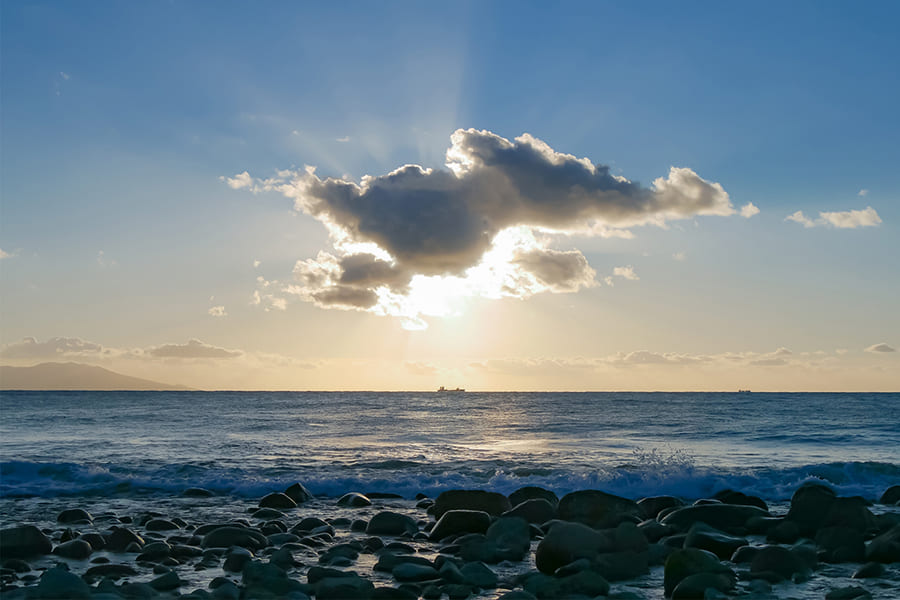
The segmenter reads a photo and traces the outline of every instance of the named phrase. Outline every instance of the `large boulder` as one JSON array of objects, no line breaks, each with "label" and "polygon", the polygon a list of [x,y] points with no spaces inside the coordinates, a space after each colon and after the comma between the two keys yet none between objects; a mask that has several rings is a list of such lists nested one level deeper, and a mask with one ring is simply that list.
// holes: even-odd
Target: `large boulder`
[{"label": "large boulder", "polygon": [[886,490],[879,499],[879,503],[889,505],[894,505],[900,503],[900,485],[893,485]]},{"label": "large boulder", "polygon": [[518,517],[501,517],[493,522],[487,530],[486,535],[487,540],[496,546],[496,558],[502,560],[519,561],[523,560],[530,550],[530,527],[527,521]]},{"label": "large boulder", "polygon": [[769,517],[769,513],[755,506],[723,504],[704,504],[680,508],[668,514],[660,522],[681,531],[687,531],[696,523],[701,522],[724,532],[742,534],[746,531],[748,520],[758,517]]},{"label": "large boulder", "polygon": [[143,538],[135,532],[128,528],[122,527],[114,527],[111,532],[106,538],[106,545],[104,549],[113,552],[126,552],[130,548],[138,547],[142,548],[145,543]]},{"label": "large boulder", "polygon": [[734,536],[718,530],[698,521],[689,530],[683,544],[683,548],[697,548],[710,551],[722,560],[728,560],[737,549],[748,544],[748,540],[744,537]]},{"label": "large boulder", "polygon": [[524,501],[516,505],[510,510],[502,514],[505,517],[519,517],[524,519],[530,523],[541,524],[556,518],[556,505],[543,498],[537,498]]},{"label": "large boulder", "polygon": [[717,557],[710,552],[694,548],[673,551],[666,559],[664,569],[664,592],[667,597],[671,596],[676,587],[684,580],[693,575],[705,573],[724,576],[730,578],[732,587],[736,581],[736,576],[732,570],[721,563]]},{"label": "large boulder", "polygon": [[510,504],[514,507],[526,501],[531,500],[542,499],[548,501],[554,507],[558,506],[559,498],[553,491],[541,487],[533,486],[527,486],[518,489],[509,495]]},{"label": "large boulder", "polygon": [[748,495],[742,492],[730,489],[726,489],[716,493],[713,498],[723,503],[728,504],[748,505],[757,507],[767,511],[768,507],[765,501],[758,497]]},{"label": "large boulder", "polygon": [[900,525],[897,525],[886,532],[876,537],[869,542],[866,548],[865,555],[866,561],[882,563],[886,564],[900,562]]},{"label": "large boulder", "polygon": [[43,573],[37,586],[35,597],[39,598],[48,599],[89,600],[91,596],[91,589],[83,578],[71,573],[63,564],[49,569]]},{"label": "large boulder", "polygon": [[791,579],[795,573],[802,573],[808,569],[808,565],[795,553],[787,548],[780,546],[768,546],[759,550],[752,559],[750,567],[751,575],[771,581],[777,581],[783,579]]},{"label": "large boulder", "polygon": [[313,497],[312,493],[299,482],[293,484],[284,491],[284,494],[291,498],[297,505],[312,499]]},{"label": "large boulder", "polygon": [[437,541],[454,534],[465,533],[482,533],[486,532],[491,522],[491,517],[486,511],[473,510],[455,509],[444,512],[432,529],[429,536],[431,540]]},{"label": "large boulder", "polygon": [[392,536],[413,535],[418,532],[418,527],[416,521],[412,517],[391,511],[382,511],[373,516],[366,526],[366,533],[372,535],[388,535]]},{"label": "large boulder", "polygon": [[535,563],[539,571],[546,574],[553,574],[556,570],[581,558],[592,559],[601,552],[611,552],[616,550],[614,537],[607,531],[599,531],[580,523],[564,522],[556,522],[538,545],[535,552]]},{"label": "large boulder", "polygon": [[259,508],[288,509],[296,508],[297,504],[291,497],[283,493],[275,492],[267,495],[259,501]]},{"label": "large boulder", "polygon": [[735,582],[733,578],[727,574],[719,573],[710,573],[706,572],[690,575],[680,581],[672,592],[672,600],[703,600],[710,597],[707,591],[711,589],[724,594],[734,588]]},{"label": "large boulder", "polygon": [[465,510],[482,511],[494,516],[499,516],[512,508],[509,499],[500,493],[477,490],[450,490],[441,493],[430,508],[429,512],[439,519],[449,510]]},{"label": "large boulder", "polygon": [[861,562],[865,555],[865,543],[863,533],[854,528],[841,526],[822,527],[817,533],[815,540],[821,560],[829,563],[852,562]]},{"label": "large boulder", "polygon": [[614,527],[623,521],[628,520],[640,522],[642,513],[640,508],[634,501],[597,490],[583,490],[566,494],[560,501],[558,507],[559,518],[563,520],[582,523],[594,528],[605,528]]},{"label": "large boulder", "polygon": [[40,529],[33,525],[25,525],[10,528],[0,531],[0,559],[15,558],[26,558],[48,554],[52,551],[52,544],[50,540]]},{"label": "large boulder", "polygon": [[792,496],[787,519],[798,525],[801,535],[812,537],[819,528],[823,525],[836,498],[836,494],[830,487],[815,483],[807,483],[799,487]]},{"label": "large boulder", "polygon": [[371,500],[366,496],[360,493],[354,492],[350,492],[340,497],[337,502],[338,506],[353,507],[357,507],[359,508],[369,506],[372,504]]},{"label": "large boulder", "polygon": [[669,509],[680,508],[685,504],[682,499],[672,496],[656,496],[643,498],[637,501],[637,505],[640,507],[642,514],[645,519],[654,519],[662,510]]}]

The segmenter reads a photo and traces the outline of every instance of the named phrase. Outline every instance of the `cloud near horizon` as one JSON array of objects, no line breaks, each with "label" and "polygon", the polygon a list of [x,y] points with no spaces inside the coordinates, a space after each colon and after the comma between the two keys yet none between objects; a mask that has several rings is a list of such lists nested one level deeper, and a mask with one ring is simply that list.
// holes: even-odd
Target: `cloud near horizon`
[{"label": "cloud near horizon", "polygon": [[[671,167],[667,176],[655,179],[649,189],[610,172],[610,167],[560,152],[527,133],[511,141],[488,131],[462,128],[452,134],[444,171],[408,164],[382,176],[364,176],[360,182],[317,176],[314,169],[279,171],[273,179],[255,179],[245,171],[231,178],[222,178],[231,188],[279,192],[293,200],[295,209],[320,221],[329,231],[335,252],[320,251],[316,257],[296,262],[293,283],[280,284],[280,292],[259,288],[253,300],[271,298],[266,308],[291,296],[327,308],[358,310],[399,317],[409,330],[428,326],[421,316],[441,316],[455,312],[454,301],[468,297],[526,297],[543,292],[565,293],[596,285],[595,272],[579,249],[560,250],[550,247],[561,235],[631,237],[630,227],[649,225],[665,227],[668,221],[704,215],[729,216],[737,213],[721,184],[706,181],[689,168]],[[747,218],[759,211],[750,203],[739,212]]]},{"label": "cloud near horizon", "polygon": [[868,205],[867,209],[831,212],[819,212],[819,218],[814,220],[807,217],[799,210],[786,217],[784,221],[792,221],[801,224],[805,229],[820,226],[826,226],[843,229],[851,229],[876,226],[882,223],[882,219],[872,207]]}]

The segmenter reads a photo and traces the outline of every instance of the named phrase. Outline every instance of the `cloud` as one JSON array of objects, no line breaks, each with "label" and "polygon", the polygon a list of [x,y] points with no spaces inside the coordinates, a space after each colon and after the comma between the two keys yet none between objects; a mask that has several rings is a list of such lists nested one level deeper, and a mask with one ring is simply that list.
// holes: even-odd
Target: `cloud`
[{"label": "cloud", "polygon": [[1,249],[0,250],[0,260],[6,259],[11,257],[12,256],[11,254],[6,252]]},{"label": "cloud", "polygon": [[217,306],[213,306],[208,309],[208,315],[215,317],[223,317],[228,316],[224,306],[219,305]]},{"label": "cloud", "polygon": [[676,252],[678,253],[673,253],[672,258],[677,261],[684,261],[686,258],[686,253],[684,252]]},{"label": "cloud", "polygon": [[869,194],[869,190],[867,189],[860,189],[858,193],[858,196],[863,197],[867,196]]},{"label": "cloud", "polygon": [[243,352],[236,350],[230,350],[210,345],[196,339],[192,339],[184,344],[167,344],[146,350],[145,354],[155,358],[200,359],[216,359],[233,358],[241,356]]},{"label": "cloud", "polygon": [[[578,235],[632,238],[629,227],[648,225],[665,227],[668,221],[704,215],[728,216],[737,213],[721,184],[706,181],[690,169],[674,167],[647,188],[612,173],[609,167],[559,152],[527,133],[511,141],[491,132],[471,129],[454,131],[443,171],[408,163],[385,175],[363,177],[359,184],[347,178],[319,178],[314,167],[280,172],[272,179],[254,179],[245,172],[224,180],[233,188],[276,191],[292,199],[296,210],[318,219],[328,229],[335,252],[320,252],[316,258],[298,261],[294,269],[295,282],[280,284],[290,296],[325,307],[361,310],[400,317],[406,327],[422,327],[422,316],[447,314],[453,301],[471,297],[527,297],[541,292],[568,293],[595,284],[593,270],[580,250],[559,250],[550,246],[563,235]],[[442,303],[437,293],[450,294]]]},{"label": "cloud", "polygon": [[788,364],[788,361],[782,358],[767,358],[763,359],[753,360],[749,362],[750,365],[759,366],[784,366]]},{"label": "cloud", "polygon": [[254,268],[258,268],[261,264],[261,261],[259,260],[254,260],[253,262],[253,266]]},{"label": "cloud", "polygon": [[340,143],[346,143],[350,141],[352,139],[348,136],[345,136],[337,138],[334,140]]},{"label": "cloud", "polygon": [[760,213],[760,209],[751,202],[749,202],[740,208],[740,215],[745,218],[750,218]]},{"label": "cloud", "polygon": [[49,338],[46,342],[39,342],[33,337],[26,337],[22,341],[6,345],[0,352],[0,357],[10,359],[47,359],[69,357],[78,357],[90,355],[99,355],[103,350],[101,345],[78,338],[58,337]]},{"label": "cloud", "polygon": [[97,264],[104,268],[117,266],[117,261],[113,259],[108,258],[105,254],[103,250],[99,250],[96,260]]},{"label": "cloud", "polygon": [[632,266],[630,265],[623,267],[616,267],[612,270],[614,275],[628,280],[636,281],[640,279],[640,278],[635,272]]},{"label": "cloud", "polygon": [[659,365],[687,365],[707,362],[711,359],[705,356],[694,356],[681,354],[667,353],[663,354],[647,351],[636,351],[628,353],[622,353],[610,358],[605,361],[614,366]]},{"label": "cloud", "polygon": [[882,220],[875,210],[870,206],[863,210],[854,210],[835,212],[820,212],[818,219],[814,220],[810,219],[804,215],[802,211],[797,211],[784,219],[787,221],[793,221],[802,225],[806,228],[810,228],[818,226],[828,226],[836,228],[848,229],[877,226],[882,223]]},{"label": "cloud", "polygon": [[885,343],[879,343],[866,348],[865,351],[872,353],[889,353],[894,352],[897,350]]}]

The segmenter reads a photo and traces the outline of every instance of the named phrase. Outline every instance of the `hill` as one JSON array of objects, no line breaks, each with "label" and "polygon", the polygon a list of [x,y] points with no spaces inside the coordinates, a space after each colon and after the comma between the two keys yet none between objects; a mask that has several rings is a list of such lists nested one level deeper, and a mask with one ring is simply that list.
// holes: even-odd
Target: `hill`
[{"label": "hill", "polygon": [[28,367],[0,366],[0,389],[7,390],[89,390],[93,391],[108,390],[183,390],[190,389],[184,386],[165,384],[150,380],[123,375],[101,367],[71,362],[65,363],[48,362]]}]

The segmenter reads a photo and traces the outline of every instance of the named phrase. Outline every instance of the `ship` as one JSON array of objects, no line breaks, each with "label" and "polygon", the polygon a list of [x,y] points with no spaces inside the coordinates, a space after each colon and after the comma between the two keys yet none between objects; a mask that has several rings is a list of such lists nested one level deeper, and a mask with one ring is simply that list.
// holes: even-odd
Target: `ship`
[{"label": "ship", "polygon": [[458,393],[465,392],[465,388],[459,388],[459,387],[451,389],[445,388],[444,386],[440,386],[436,391],[439,393],[446,392],[453,392]]}]

